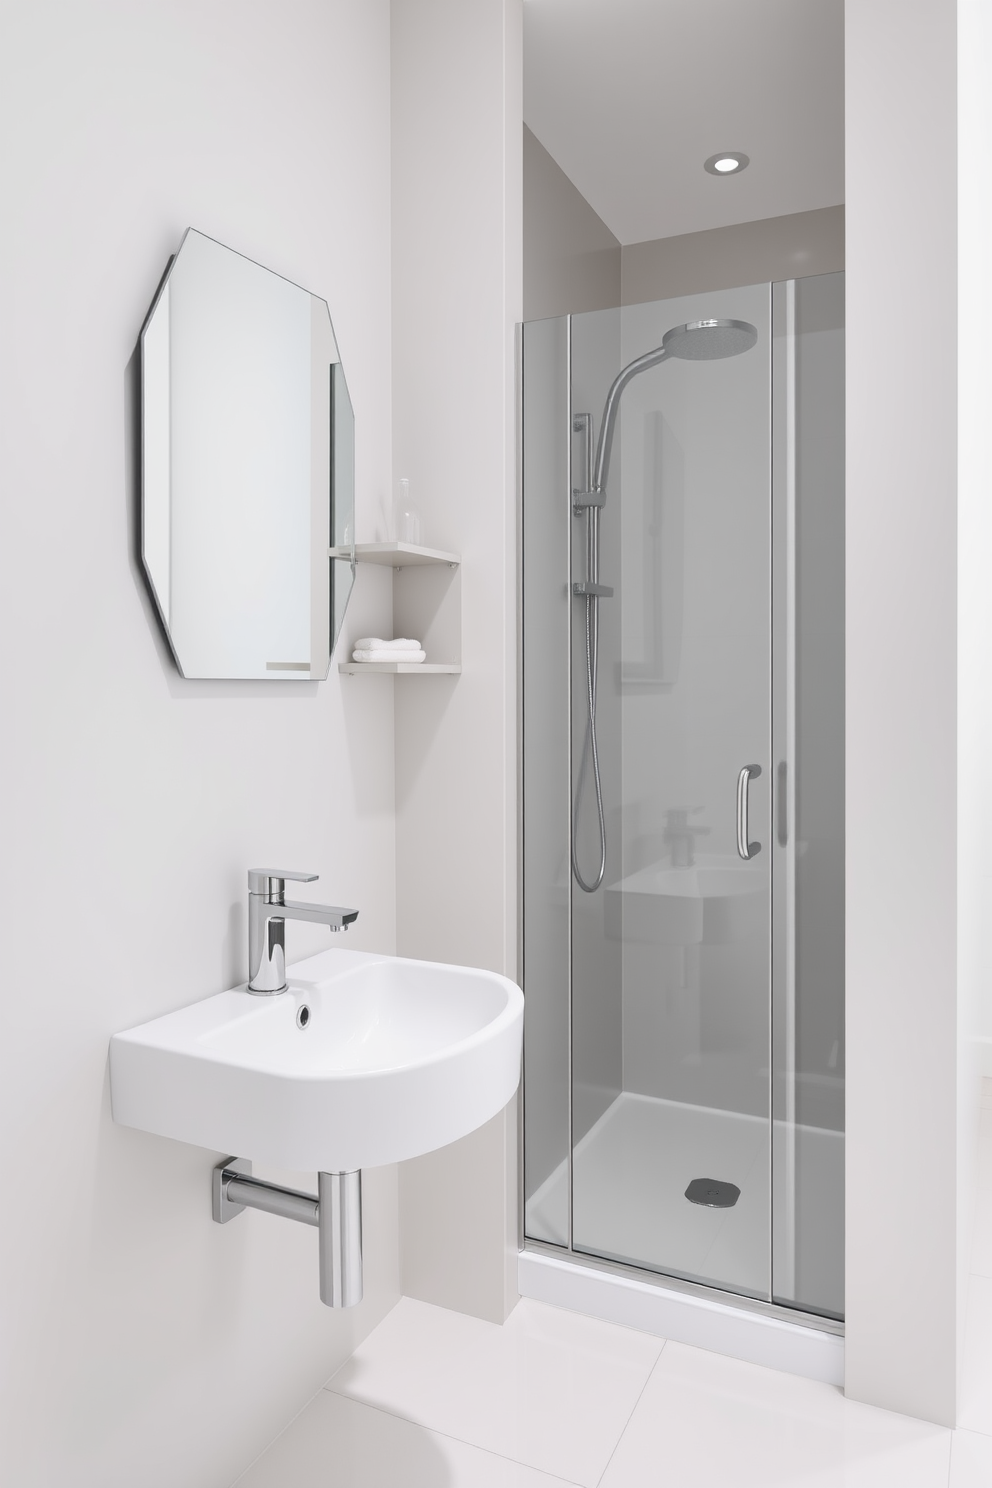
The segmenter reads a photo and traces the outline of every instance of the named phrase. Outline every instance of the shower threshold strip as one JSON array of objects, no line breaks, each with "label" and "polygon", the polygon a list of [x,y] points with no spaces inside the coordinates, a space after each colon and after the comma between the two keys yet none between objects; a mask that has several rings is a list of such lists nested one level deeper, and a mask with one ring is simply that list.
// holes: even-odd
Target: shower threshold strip
[{"label": "shower threshold strip", "polygon": [[574,1257],[556,1247],[528,1240],[518,1257],[518,1290],[522,1296],[648,1333],[785,1372],[839,1386],[844,1383],[844,1351],[843,1324],[818,1318],[815,1327],[799,1322],[790,1310],[745,1299],[721,1300],[723,1294],[688,1283],[644,1279],[630,1268],[591,1257]]}]

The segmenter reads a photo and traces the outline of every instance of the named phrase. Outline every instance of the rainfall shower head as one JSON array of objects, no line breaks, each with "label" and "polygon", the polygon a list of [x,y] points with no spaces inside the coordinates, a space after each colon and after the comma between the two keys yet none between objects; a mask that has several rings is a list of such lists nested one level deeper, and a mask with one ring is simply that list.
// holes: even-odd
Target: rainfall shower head
[{"label": "rainfall shower head", "polygon": [[630,362],[616,377],[607,396],[593,474],[592,485],[594,492],[605,492],[614,429],[621,395],[632,378],[672,358],[699,361],[727,358],[750,350],[757,341],[758,330],[750,323],[731,319],[704,319],[671,328],[663,337],[662,345]]},{"label": "rainfall shower head", "polygon": [[731,319],[707,319],[689,323],[670,329],[663,337],[662,348],[671,357],[696,361],[726,358],[745,352],[753,347],[757,339],[757,329],[749,323]]}]

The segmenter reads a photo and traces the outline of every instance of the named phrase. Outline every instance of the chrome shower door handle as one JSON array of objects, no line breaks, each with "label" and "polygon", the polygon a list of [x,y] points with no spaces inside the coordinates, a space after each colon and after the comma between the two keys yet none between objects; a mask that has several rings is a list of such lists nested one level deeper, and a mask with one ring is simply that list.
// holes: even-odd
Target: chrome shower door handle
[{"label": "chrome shower door handle", "polygon": [[761,851],[761,842],[749,842],[749,786],[751,779],[761,775],[761,765],[751,764],[742,768],[739,774],[737,789],[737,844],[739,856],[748,861]]}]

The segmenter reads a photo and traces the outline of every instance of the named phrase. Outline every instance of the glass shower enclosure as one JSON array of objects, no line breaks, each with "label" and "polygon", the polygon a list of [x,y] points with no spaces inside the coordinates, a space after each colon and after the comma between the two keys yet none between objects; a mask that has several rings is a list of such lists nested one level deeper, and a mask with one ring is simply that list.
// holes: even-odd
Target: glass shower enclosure
[{"label": "glass shower enclosure", "polygon": [[[521,330],[522,981],[525,994],[524,1224],[526,1243],[687,1288],[715,1288],[751,1306],[777,1306],[837,1321],[843,1317],[844,941],[843,274],[833,274],[526,323]],[[731,347],[702,333],[728,323],[744,327]],[[603,432],[612,388],[616,429],[604,463]]]}]

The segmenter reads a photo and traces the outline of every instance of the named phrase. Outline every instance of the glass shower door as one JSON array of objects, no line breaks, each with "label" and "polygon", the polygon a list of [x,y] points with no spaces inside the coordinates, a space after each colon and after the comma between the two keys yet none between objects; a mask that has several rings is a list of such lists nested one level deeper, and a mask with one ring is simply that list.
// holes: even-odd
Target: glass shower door
[{"label": "glass shower door", "polygon": [[844,274],[836,273],[773,285],[773,616],[773,749],[776,795],[773,853],[773,1297],[776,1302],[837,1319],[844,1313],[844,815],[844,652]]},{"label": "glass shower door", "polygon": [[[620,368],[660,346],[670,328],[707,318],[747,322],[757,330],[756,344],[734,356],[674,356],[634,376],[624,389],[601,517],[600,579],[615,592],[592,601],[599,609],[596,726],[606,832],[606,869],[600,889],[586,894],[572,874],[571,1238],[573,1249],[758,1297],[770,1296],[770,1076],[771,648],[770,291],[767,285],[571,317],[572,489],[583,486],[587,437],[596,445],[608,387]],[[577,867],[590,882],[600,846],[588,722],[586,598],[571,601],[571,784]],[[581,580],[587,561],[583,519],[572,519],[572,581]]]},{"label": "glass shower door", "polygon": [[[836,274],[529,323],[522,328],[522,976],[525,993],[524,1225],[527,1241],[624,1264],[839,1321],[844,1312],[844,281]],[[682,341],[659,363],[651,355],[672,328],[699,320],[734,320],[754,327],[754,344],[732,348]],[[616,400],[619,414],[607,477],[596,484],[596,455],[609,395],[622,369],[644,357]],[[590,669],[595,684],[598,793],[588,720]],[[591,551],[598,548],[597,592],[587,599]],[[590,546],[588,508],[598,511],[599,540]]]}]

